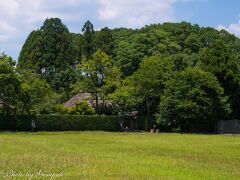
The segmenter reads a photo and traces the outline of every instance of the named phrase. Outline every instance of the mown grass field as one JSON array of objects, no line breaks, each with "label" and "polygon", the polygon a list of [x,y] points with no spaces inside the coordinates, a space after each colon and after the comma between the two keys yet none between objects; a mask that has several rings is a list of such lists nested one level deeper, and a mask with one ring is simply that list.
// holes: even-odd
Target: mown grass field
[{"label": "mown grass field", "polygon": [[98,132],[58,132],[52,133],[48,132],[30,133],[10,133],[4,132],[0,134],[0,180],[12,171],[25,175],[28,173],[33,174],[40,171],[44,173],[62,173],[61,179],[240,179],[240,136],[222,135],[199,135],[177,134],[160,134],[138,133],[120,133]]}]

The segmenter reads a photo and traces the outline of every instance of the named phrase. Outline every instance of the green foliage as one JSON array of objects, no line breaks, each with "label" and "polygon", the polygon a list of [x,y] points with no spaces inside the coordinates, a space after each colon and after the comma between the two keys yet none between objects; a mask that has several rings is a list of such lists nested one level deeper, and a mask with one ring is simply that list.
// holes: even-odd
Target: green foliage
[{"label": "green foliage", "polygon": [[140,99],[141,102],[143,102],[145,108],[145,112],[149,115],[151,110],[154,110],[153,106],[157,104],[161,93],[163,92],[164,85],[164,81],[169,78],[167,77],[171,72],[171,68],[172,68],[170,63],[162,59],[158,56],[151,56],[153,57],[146,58],[140,65],[139,69],[130,77],[129,78],[133,87],[135,87],[135,89],[134,94],[136,98]]},{"label": "green foliage", "polygon": [[67,107],[61,106],[59,107],[59,111],[61,114],[72,115],[94,115],[95,113],[95,109],[90,106],[86,101],[84,101],[77,103],[75,106],[71,107]]},{"label": "green foliage", "polygon": [[182,131],[198,131],[199,124],[207,120],[209,122],[218,120],[226,118],[231,112],[230,107],[227,101],[227,97],[223,96],[223,90],[215,77],[209,73],[203,71],[198,68],[188,68],[181,72],[177,73],[175,77],[166,83],[166,87],[162,96],[161,97],[160,110],[158,118],[160,124],[163,124],[175,128],[180,127]]},{"label": "green foliage", "polygon": [[41,75],[42,78],[46,79],[48,83],[52,84],[54,78],[56,74],[63,70],[69,65],[73,65],[74,61],[73,56],[73,52],[71,35],[68,30],[66,26],[62,24],[61,20],[57,18],[51,18],[45,20],[44,25],[39,29],[41,30],[34,31],[30,34],[25,43],[21,51],[19,58],[18,68],[21,70],[33,70]]},{"label": "green foliage", "polygon": [[104,28],[103,28],[99,31],[95,33],[94,41],[95,41],[96,48],[99,49],[103,50],[104,52],[110,56],[113,56],[114,45],[113,40],[112,34],[111,30],[106,27]]},{"label": "green foliage", "polygon": [[112,93],[107,96],[114,101],[116,103],[118,107],[118,111],[127,112],[134,110],[135,106],[136,107],[140,100],[139,99],[135,97],[135,87],[131,85],[131,82],[127,79],[124,80],[124,81],[119,84],[117,89]]},{"label": "green foliage", "polygon": [[40,30],[36,30],[31,32],[25,42],[23,46],[18,59],[18,63],[17,65],[18,69],[25,70],[25,69],[32,70],[36,71],[37,73],[41,73],[41,68],[43,65],[42,58],[44,51],[43,53],[42,47],[44,43],[43,40],[43,36],[41,31]]},{"label": "green foliage", "polygon": [[125,77],[126,76],[130,75],[139,68],[138,67],[139,64],[146,54],[146,52],[148,48],[144,41],[143,37],[135,35],[134,37],[130,38],[127,40],[120,41],[116,50],[115,49],[116,54],[115,61],[116,61],[116,65],[121,69],[121,71]]},{"label": "green foliage", "polygon": [[29,71],[22,71],[16,72],[14,66],[14,61],[9,57],[2,55],[0,61],[0,84],[2,85],[0,88],[0,99],[1,109],[0,107],[2,113],[13,114],[23,114],[40,113],[44,110],[45,113],[47,113],[46,109],[54,109],[54,107],[57,102],[57,96],[52,90],[49,85],[46,81],[41,79],[38,75]]},{"label": "green foliage", "polygon": [[76,82],[75,88],[79,91],[92,93],[95,98],[96,102],[96,108],[98,112],[98,100],[100,95],[103,101],[105,97],[110,90],[111,93],[111,89],[113,89],[116,83],[118,77],[120,77],[118,69],[114,66],[113,67],[112,59],[105,53],[101,50],[99,48],[91,57],[91,59],[83,59],[83,63],[79,65],[79,69],[82,75],[82,79],[77,83]]},{"label": "green foliage", "polygon": [[67,99],[69,99],[72,89],[73,91],[72,85],[76,83],[78,80],[78,75],[77,70],[73,68],[70,66],[66,66],[65,69],[60,71],[56,73],[53,80],[52,81],[52,86],[56,91],[60,93],[64,93],[64,96],[62,98],[66,100]]},{"label": "green foliage", "polygon": [[74,108],[72,112],[71,113],[71,114],[76,115],[94,115],[95,113],[95,109],[90,106],[86,101],[82,101],[84,102],[77,103]]},{"label": "green foliage", "polygon": [[72,55],[71,36],[67,28],[64,24],[62,24],[61,20],[57,18],[49,18],[51,19],[46,19],[43,25],[40,30],[42,31],[43,41],[44,42],[42,52],[43,50],[42,62],[43,60],[43,66],[41,70],[45,68],[43,73],[47,75],[53,73],[57,70],[60,69],[65,69],[66,65],[72,64],[73,62]]},{"label": "green foliage", "polygon": [[199,37],[198,34],[194,33],[191,33],[187,38],[185,41],[185,45],[186,49],[185,51],[190,54],[193,53],[198,53],[202,45]]},{"label": "green foliage", "polygon": [[35,119],[35,116],[25,115],[14,115],[4,114],[0,114],[0,130],[3,131],[9,130],[30,131],[31,129],[31,121]]},{"label": "green foliage", "polygon": [[[68,114],[62,115],[4,115],[0,114],[0,131],[6,130],[10,130],[31,131],[31,123],[33,119],[36,123],[36,127],[35,130],[38,131],[120,131],[120,127],[119,122],[122,117],[118,116],[104,115],[66,115]],[[154,122],[154,118],[149,116],[139,116],[137,120],[139,129],[143,130],[147,130],[152,126]]]},{"label": "green foliage", "polygon": [[165,82],[172,77],[174,73],[183,70],[187,67],[186,56],[179,54],[170,56],[164,58],[159,55],[155,55],[144,59],[140,64],[139,69],[130,76],[124,79],[124,80],[118,87],[116,91],[108,96],[111,98],[117,103],[122,110],[127,111],[136,109],[136,108],[144,114],[155,114],[159,101],[160,95],[162,94],[165,87]]},{"label": "green foliage", "polygon": [[200,58],[200,67],[206,71],[208,71],[215,75],[224,89],[225,95],[229,96],[230,102],[233,112],[233,117],[239,117],[240,113],[239,112],[240,100],[239,102],[240,92],[239,93],[240,85],[240,60],[238,56],[233,50],[231,46],[226,44],[221,40],[215,40],[209,47],[205,48],[201,51]]},{"label": "green foliage", "polygon": [[[28,113],[26,114],[35,113],[41,113],[43,110],[46,114],[47,108],[47,103],[49,107],[50,106],[54,106],[55,103],[57,103],[57,99],[55,94],[52,90],[47,82],[39,77],[39,75],[32,73],[28,71],[24,71],[26,72],[21,72],[22,77],[21,78],[21,91],[19,97],[19,109],[22,115],[23,114]],[[50,102],[48,101],[53,101],[52,103],[48,104]]]},{"label": "green foliage", "polygon": [[72,40],[73,56],[74,64],[80,63],[83,56],[84,44],[84,38],[82,34],[79,34],[71,33]]},{"label": "green foliage", "polygon": [[101,50],[99,48],[91,57],[91,59],[84,59],[82,65],[79,66],[81,71],[91,78],[92,82],[92,86],[97,87],[99,87],[103,85],[105,78],[105,76],[108,72],[112,66],[112,61],[110,57],[105,53]]},{"label": "green foliage", "polygon": [[102,51],[100,50],[99,50],[93,54],[89,60],[85,58],[82,63],[78,66],[79,70],[81,73],[84,80],[79,82],[79,89],[83,91],[87,91],[94,94],[97,94],[98,90],[98,88],[102,86],[104,84],[105,76],[106,72],[108,71],[110,66],[112,66],[112,63],[110,57]]},{"label": "green foliage", "polygon": [[95,33],[94,28],[92,23],[88,20],[84,25],[82,29],[84,42],[83,51],[83,55],[88,59],[89,59],[96,49],[95,47],[96,47],[94,43],[94,35]]},{"label": "green foliage", "polygon": [[[223,88],[224,96],[228,97],[230,106],[232,110],[230,118],[240,118],[240,113],[239,109],[240,105],[240,39],[224,30],[219,31],[213,28],[205,28],[185,22],[177,23],[152,24],[139,29],[132,29],[120,28],[112,29],[104,28],[98,31],[94,30],[93,24],[89,21],[85,23],[82,29],[82,34],[69,33],[67,27],[57,18],[52,18],[46,20],[40,29],[32,32],[27,39],[20,54],[17,69],[24,70],[29,70],[39,74],[41,78],[47,81],[50,85],[59,95],[53,95],[54,98],[43,98],[49,105],[44,105],[39,101],[35,103],[32,107],[54,107],[36,111],[43,113],[54,113],[56,109],[57,100],[60,96],[61,103],[67,100],[73,93],[86,92],[91,93],[97,104],[96,113],[101,114],[107,112],[102,112],[98,106],[99,102],[106,108],[106,104],[116,104],[114,112],[133,111],[138,111],[142,114],[154,115],[158,110],[158,105],[163,102],[160,97],[163,97],[168,87],[166,83],[176,80],[176,74],[186,73],[186,69],[197,67],[217,78],[220,88]],[[11,105],[15,110],[20,111],[16,108],[22,107],[16,94],[12,99]],[[31,85],[21,85],[25,92],[32,88]],[[212,94],[206,90],[206,97],[211,99]],[[211,114],[203,115],[210,119],[214,119]],[[190,116],[196,119],[196,114],[190,112]],[[19,74],[14,73],[17,79],[22,72],[18,70]],[[198,77],[199,69],[194,71]],[[176,96],[169,92],[169,96]],[[13,90],[8,92],[13,95]],[[195,83],[200,83],[197,79]],[[222,106],[218,106],[220,111]],[[224,105],[228,106],[227,101]],[[209,106],[207,103],[205,108]]]},{"label": "green foliage", "polygon": [[36,117],[36,129],[38,130],[57,131],[78,130],[92,130],[113,131],[118,131],[119,129],[118,118],[113,116],[92,116],[94,115],[88,116],[66,116],[58,115],[60,116],[54,115],[39,115],[37,116]]},{"label": "green foliage", "polygon": [[13,116],[6,116],[0,115],[0,130],[15,130],[30,131],[31,129],[31,122],[33,119],[36,123],[36,127],[35,130],[48,131],[71,131],[75,130],[90,131],[94,131],[98,130],[105,131],[120,131],[119,120],[117,116],[98,116],[94,115],[88,116],[59,115],[46,115],[24,116],[19,116],[21,115]]},{"label": "green foliage", "polygon": [[12,58],[7,56],[3,54],[0,54],[0,100],[0,108],[2,112],[8,113],[15,114],[17,110],[18,97],[20,92],[20,87],[21,85],[20,80],[18,75],[15,71],[14,67],[15,63],[12,59]]},{"label": "green foliage", "polygon": [[223,85],[226,89],[228,87],[224,84],[228,82],[225,81],[231,81],[235,82],[240,80],[240,66],[235,54],[233,54],[231,48],[227,45],[225,45],[223,41],[219,40],[216,40],[215,42],[208,47],[203,49],[200,55],[201,64],[201,68],[205,70],[213,73]]}]

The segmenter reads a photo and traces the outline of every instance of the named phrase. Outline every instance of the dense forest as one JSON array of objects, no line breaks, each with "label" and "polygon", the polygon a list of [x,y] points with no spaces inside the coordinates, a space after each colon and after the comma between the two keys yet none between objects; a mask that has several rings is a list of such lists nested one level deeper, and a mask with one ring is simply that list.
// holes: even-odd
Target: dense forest
[{"label": "dense forest", "polygon": [[[0,109],[1,113],[16,114],[120,114],[137,111],[142,115],[150,115],[156,117],[158,123],[166,127],[172,128],[193,126],[200,121],[214,121],[222,119],[240,119],[240,39],[224,30],[219,31],[209,27],[201,27],[186,22],[174,23],[152,24],[139,29],[132,29],[122,28],[110,29],[106,27],[98,31],[94,30],[93,24],[88,20],[83,27],[79,27],[79,34],[71,33],[59,18],[46,19],[42,27],[30,33],[21,50],[17,64],[8,56],[3,53],[0,58]],[[96,102],[96,108],[90,107],[86,102],[82,102],[71,108],[64,107],[62,104],[75,95],[84,92],[90,93]]]}]

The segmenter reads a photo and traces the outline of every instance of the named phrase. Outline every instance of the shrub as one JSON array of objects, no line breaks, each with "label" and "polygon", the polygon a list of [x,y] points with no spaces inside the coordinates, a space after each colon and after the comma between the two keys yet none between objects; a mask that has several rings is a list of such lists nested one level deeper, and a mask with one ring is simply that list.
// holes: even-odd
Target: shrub
[{"label": "shrub", "polygon": [[84,101],[77,103],[75,106],[71,107],[65,107],[62,105],[60,105],[58,109],[60,114],[69,115],[94,115],[95,113],[95,109],[90,106],[86,101]]},{"label": "shrub", "polygon": [[[36,116],[20,115],[15,116],[7,115],[0,115],[0,130],[10,130],[31,131],[31,122],[33,119],[36,123],[36,127],[35,130],[40,131],[120,131],[120,127],[119,122],[121,118],[120,116],[100,115],[86,115],[82,116],[76,115],[34,115]],[[153,125],[154,121],[153,117],[145,116],[138,116],[138,128],[142,130],[147,130]]]},{"label": "shrub", "polygon": [[36,118],[36,129],[38,130],[57,131],[78,130],[93,130],[112,131],[117,131],[119,130],[118,117],[116,116],[85,116],[65,115],[37,115]]},{"label": "shrub", "polygon": [[17,116],[11,115],[0,115],[0,130],[13,130],[26,131],[30,131],[31,129],[31,121],[35,119],[35,116],[27,115],[15,115]]},{"label": "shrub", "polygon": [[80,102],[75,105],[70,113],[70,114],[77,115],[91,115],[95,114],[95,109],[90,106],[86,101],[81,101],[83,102]]}]

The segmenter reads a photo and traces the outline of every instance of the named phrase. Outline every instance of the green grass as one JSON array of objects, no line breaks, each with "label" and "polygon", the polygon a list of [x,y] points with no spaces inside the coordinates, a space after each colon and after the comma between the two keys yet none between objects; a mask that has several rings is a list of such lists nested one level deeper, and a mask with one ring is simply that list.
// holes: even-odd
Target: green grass
[{"label": "green grass", "polygon": [[63,173],[62,179],[161,179],[240,179],[240,136],[220,135],[204,135],[170,134],[129,133],[88,132],[74,132],[50,133],[46,132],[32,133],[5,133],[0,133],[0,179],[10,171],[19,172],[26,175],[27,172],[35,174],[40,170],[45,173]]}]

